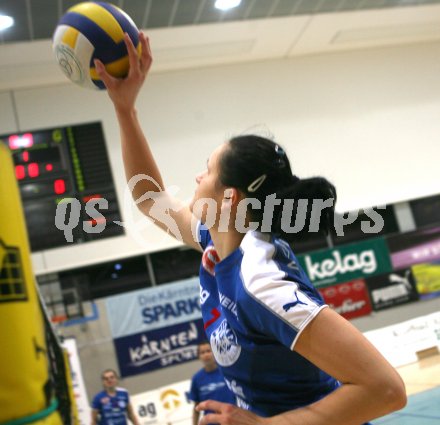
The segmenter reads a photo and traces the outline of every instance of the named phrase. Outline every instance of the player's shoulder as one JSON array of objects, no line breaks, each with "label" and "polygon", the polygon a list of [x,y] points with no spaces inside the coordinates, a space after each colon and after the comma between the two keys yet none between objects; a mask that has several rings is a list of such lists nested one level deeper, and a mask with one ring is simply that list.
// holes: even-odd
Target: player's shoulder
[{"label": "player's shoulder", "polygon": [[119,395],[127,395],[128,397],[128,393],[129,394],[127,389],[122,387],[116,387],[116,393]]},{"label": "player's shoulder", "polygon": [[207,374],[204,368],[200,368],[193,376],[193,381],[197,381],[202,379],[207,376],[205,375]]},{"label": "player's shoulder", "polygon": [[94,398],[97,399],[98,399],[106,395],[106,392],[103,390],[95,394]]},{"label": "player's shoulder", "polygon": [[240,273],[244,285],[247,291],[252,292],[262,285],[275,280],[282,280],[287,274],[280,268],[278,263],[274,259],[277,249],[273,239],[270,235],[259,232],[250,231],[245,236],[242,242],[241,247],[243,255]]},{"label": "player's shoulder", "polygon": [[99,404],[103,398],[108,397],[107,393],[105,391],[101,391],[97,393],[96,393],[93,398],[93,403],[95,404]]}]

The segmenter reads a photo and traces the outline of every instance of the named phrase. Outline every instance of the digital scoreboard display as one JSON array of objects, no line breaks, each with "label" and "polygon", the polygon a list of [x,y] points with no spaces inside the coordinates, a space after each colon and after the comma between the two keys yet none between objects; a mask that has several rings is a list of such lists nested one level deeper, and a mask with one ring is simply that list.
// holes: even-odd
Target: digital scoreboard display
[{"label": "digital scoreboard display", "polygon": [[[91,123],[0,136],[0,143],[6,144],[12,152],[16,175],[21,195],[32,252],[68,245],[64,232],[55,226],[55,217],[58,204],[74,198],[81,204],[80,223],[73,229],[73,243],[82,243],[107,237],[124,234],[124,228],[114,223],[121,219],[101,123]],[[106,223],[101,223],[102,231],[95,233],[87,231],[88,226],[93,228],[97,224],[95,219],[86,214],[85,207],[87,202],[96,199],[105,199],[108,203],[108,209],[102,210],[96,207]]]}]

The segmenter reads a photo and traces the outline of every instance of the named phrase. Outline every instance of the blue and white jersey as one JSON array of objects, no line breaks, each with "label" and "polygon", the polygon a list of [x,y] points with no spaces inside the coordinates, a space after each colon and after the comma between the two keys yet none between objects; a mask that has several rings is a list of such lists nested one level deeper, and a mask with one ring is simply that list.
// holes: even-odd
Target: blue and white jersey
[{"label": "blue and white jersey", "polygon": [[207,371],[204,369],[199,370],[192,378],[190,391],[188,395],[191,400],[197,403],[207,400],[214,400],[232,404],[235,404],[235,396],[228,388],[219,367],[211,371]]},{"label": "blue and white jersey", "polygon": [[106,391],[102,391],[93,398],[92,404],[92,408],[98,410],[100,416],[98,423],[100,425],[127,425],[127,409],[129,402],[129,395],[126,389],[120,388],[116,388],[116,392],[115,395],[109,395]]},{"label": "blue and white jersey", "polygon": [[298,337],[312,319],[326,306],[321,297],[299,265],[289,245],[284,241],[256,231],[247,232],[239,248],[220,262],[214,248],[208,231],[201,225],[199,231],[200,243],[204,251],[200,272],[202,313],[206,332],[213,352],[229,387],[235,394],[239,406],[266,417],[311,404],[330,393],[340,385],[338,381],[319,369],[293,350]]}]

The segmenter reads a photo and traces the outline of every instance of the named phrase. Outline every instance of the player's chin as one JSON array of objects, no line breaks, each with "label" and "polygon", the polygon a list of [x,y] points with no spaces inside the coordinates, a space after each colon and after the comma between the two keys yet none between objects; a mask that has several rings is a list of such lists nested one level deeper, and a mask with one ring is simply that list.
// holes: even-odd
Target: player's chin
[{"label": "player's chin", "polygon": [[[194,207],[195,203],[195,197],[193,197],[189,203],[188,205],[189,209],[191,212],[191,213],[195,215]],[[199,218],[198,216],[197,218]]]},{"label": "player's chin", "polygon": [[199,220],[204,224],[205,208],[200,208],[199,202],[198,204],[198,199],[195,194],[189,204],[189,208],[192,214]]}]

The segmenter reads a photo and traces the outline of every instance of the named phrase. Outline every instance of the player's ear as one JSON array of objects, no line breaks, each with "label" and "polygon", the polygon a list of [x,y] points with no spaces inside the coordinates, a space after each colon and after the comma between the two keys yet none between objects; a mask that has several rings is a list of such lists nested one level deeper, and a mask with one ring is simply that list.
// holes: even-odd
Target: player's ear
[{"label": "player's ear", "polygon": [[240,192],[235,188],[229,187],[224,190],[224,196],[223,201],[224,205],[230,205],[230,206],[238,204],[240,200]]}]

